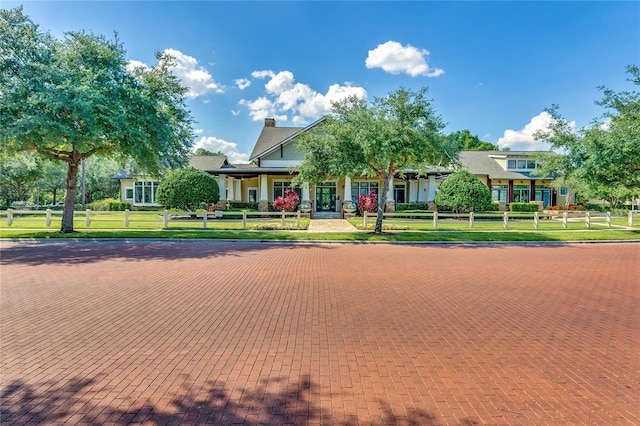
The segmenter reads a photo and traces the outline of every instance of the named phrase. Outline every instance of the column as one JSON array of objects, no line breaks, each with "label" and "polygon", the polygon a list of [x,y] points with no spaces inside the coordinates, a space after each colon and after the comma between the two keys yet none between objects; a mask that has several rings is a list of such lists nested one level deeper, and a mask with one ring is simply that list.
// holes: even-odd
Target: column
[{"label": "column", "polygon": [[419,178],[421,179],[418,179],[418,184],[417,193],[418,191],[417,197],[417,201],[420,202],[425,202],[425,195],[426,189],[424,183],[425,185],[425,181],[423,178]]},{"label": "column", "polygon": [[409,183],[409,195],[408,202],[410,203],[414,203],[417,201],[416,196],[416,181],[414,180],[410,180]]},{"label": "column", "polygon": [[268,191],[268,182],[266,173],[265,174],[260,175],[260,179],[259,200],[259,210],[264,212],[268,211],[268,205],[269,201],[268,200],[269,196]]},{"label": "column", "polygon": [[235,191],[234,189],[235,199],[237,201],[242,201],[242,183],[240,179],[236,179],[235,182]]},{"label": "column", "polygon": [[227,195],[226,182],[226,176],[224,175],[219,175],[218,181],[219,191],[219,197],[220,199],[219,204],[221,208],[226,208]]},{"label": "column", "polygon": [[235,186],[235,179],[232,177],[228,177],[227,187],[228,189],[228,194],[227,198],[230,202],[231,201],[235,200],[235,194],[234,196]]},{"label": "column", "polygon": [[513,180],[509,180],[508,183],[508,204],[514,201],[514,182]]},{"label": "column", "polygon": [[536,201],[535,194],[536,190],[536,186],[535,184],[536,180],[535,179],[531,179],[533,180],[530,180],[530,190],[529,188],[530,196],[530,202]]},{"label": "column", "polygon": [[389,186],[387,194],[387,202],[385,207],[385,211],[388,212],[394,212],[395,210],[394,188],[394,179],[392,175],[389,179]]},{"label": "column", "polygon": [[433,201],[435,197],[436,193],[435,176],[436,175],[429,175],[428,178],[428,190],[427,201]]},{"label": "column", "polygon": [[350,176],[346,176],[345,179],[344,188],[344,192],[343,203],[347,201],[352,201],[351,183],[351,179]]}]

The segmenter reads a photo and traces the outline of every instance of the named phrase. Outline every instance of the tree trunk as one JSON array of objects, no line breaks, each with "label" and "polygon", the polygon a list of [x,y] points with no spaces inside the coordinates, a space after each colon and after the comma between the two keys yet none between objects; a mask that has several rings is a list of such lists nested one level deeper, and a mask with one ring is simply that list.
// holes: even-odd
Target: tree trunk
[{"label": "tree trunk", "polygon": [[76,196],[77,178],[80,160],[71,159],[68,163],[68,167],[66,183],[67,184],[66,191],[65,201],[61,226],[61,233],[70,233],[74,231],[73,226],[74,209]]},{"label": "tree trunk", "polygon": [[383,185],[382,192],[379,196],[378,201],[378,208],[375,228],[374,232],[377,234],[382,234],[382,229],[383,215],[386,208],[386,204],[388,197],[388,193],[390,182],[391,175],[386,175],[383,179]]}]

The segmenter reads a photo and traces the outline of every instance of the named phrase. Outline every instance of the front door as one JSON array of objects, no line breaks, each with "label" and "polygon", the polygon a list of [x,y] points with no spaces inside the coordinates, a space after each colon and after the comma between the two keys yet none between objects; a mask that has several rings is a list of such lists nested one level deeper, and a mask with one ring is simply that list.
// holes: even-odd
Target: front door
[{"label": "front door", "polygon": [[316,187],[316,212],[329,211],[336,212],[336,184],[334,183],[326,182]]}]

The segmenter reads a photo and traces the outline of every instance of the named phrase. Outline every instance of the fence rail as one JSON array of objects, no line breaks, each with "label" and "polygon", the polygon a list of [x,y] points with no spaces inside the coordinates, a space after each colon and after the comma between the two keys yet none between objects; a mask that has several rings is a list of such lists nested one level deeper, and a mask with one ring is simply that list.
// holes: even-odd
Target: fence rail
[{"label": "fence rail", "polygon": [[[156,227],[168,228],[174,224],[178,226],[200,224],[206,230],[207,224],[215,220],[226,219],[240,223],[242,228],[246,230],[249,221],[271,223],[275,220],[284,228],[287,222],[294,222],[297,229],[301,229],[301,220],[304,216],[299,212],[265,212],[243,211],[187,212],[171,212],[167,211],[155,212],[132,211],[116,212],[96,211],[86,210],[84,211],[74,211],[74,223],[82,224],[83,220],[85,228],[98,227],[103,227],[96,224],[112,224],[114,228],[129,228],[136,225],[145,224],[156,224]],[[0,211],[0,218],[6,218],[7,228],[16,225],[31,225],[37,227],[43,226],[50,227],[56,216],[61,221],[63,212],[58,210],[35,211],[31,210],[18,210],[11,209],[4,211]]]},{"label": "fence rail", "polygon": [[[467,221],[470,228],[474,228],[477,221],[501,221],[503,229],[508,229],[510,224],[516,221],[520,223],[524,221],[530,221],[534,229],[539,229],[541,221],[560,221],[566,230],[571,222],[584,222],[586,228],[591,228],[592,224],[599,224],[611,228],[612,224],[611,222],[612,218],[611,212],[598,212],[584,211],[586,212],[530,213],[516,213],[512,212],[492,213],[480,212],[482,213],[450,213],[432,212],[416,213],[412,212],[408,213],[400,212],[388,213],[384,213],[383,218],[388,219],[431,220],[433,229],[437,229],[440,222],[448,220]],[[365,212],[363,216],[363,227],[367,227],[371,219],[376,220],[377,214],[375,213]],[[634,223],[634,217],[639,215],[639,211],[629,211],[627,224],[631,227]]]}]

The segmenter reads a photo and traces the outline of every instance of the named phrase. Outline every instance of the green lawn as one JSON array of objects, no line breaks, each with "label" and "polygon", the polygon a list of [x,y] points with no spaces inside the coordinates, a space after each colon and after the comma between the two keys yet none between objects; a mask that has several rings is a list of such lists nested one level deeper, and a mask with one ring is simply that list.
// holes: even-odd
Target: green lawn
[{"label": "green lawn", "polygon": [[[367,231],[373,229],[375,218],[369,218],[367,230],[344,233],[307,233],[309,219],[300,219],[301,230],[297,230],[297,221],[295,217],[288,217],[285,222],[285,230],[281,226],[281,219],[276,216],[261,218],[256,217],[248,219],[244,229],[241,218],[225,219],[209,219],[205,230],[202,219],[192,220],[170,219],[168,228],[164,229],[164,216],[156,212],[136,212],[129,215],[129,227],[125,228],[125,212],[92,212],[90,224],[87,228],[85,212],[76,214],[74,228],[77,232],[70,234],[59,234],[61,211],[52,215],[50,227],[45,226],[45,213],[14,216],[12,226],[8,228],[6,213],[0,213],[0,238],[118,238],[225,239],[282,240],[361,241],[454,242],[537,241],[640,240],[640,218],[635,218],[634,228],[627,229],[627,217],[612,217],[612,228],[606,227],[604,218],[592,219],[591,229],[587,229],[583,220],[569,221],[567,229],[563,229],[562,220],[541,219],[537,231],[533,225],[533,219],[510,216],[508,229],[504,229],[502,220],[498,217],[490,220],[480,218],[475,221],[473,229],[469,227],[468,219],[441,218],[435,230],[432,218],[420,219],[388,218],[384,220],[384,235],[377,235]],[[362,228],[363,217],[348,219],[354,226]]]}]

